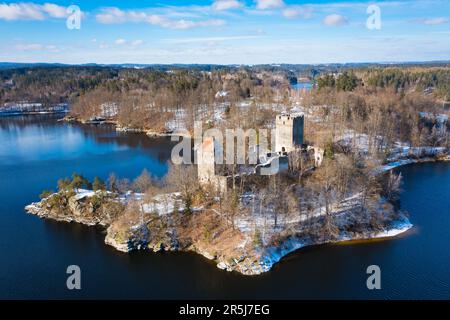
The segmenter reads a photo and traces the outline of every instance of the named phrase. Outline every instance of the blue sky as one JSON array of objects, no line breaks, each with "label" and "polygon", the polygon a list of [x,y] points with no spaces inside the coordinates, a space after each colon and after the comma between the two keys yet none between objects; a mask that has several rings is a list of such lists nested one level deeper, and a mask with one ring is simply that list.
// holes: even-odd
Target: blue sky
[{"label": "blue sky", "polygon": [[[56,0],[12,2],[0,0],[0,61],[29,62],[96,63],[168,63],[256,64],[265,63],[328,63],[450,60],[450,0],[419,0],[375,1],[353,0],[336,1],[254,0],[211,0],[103,1],[60,1]],[[81,10],[81,28],[72,30],[66,27],[67,14],[66,7],[76,4]],[[374,3],[381,9],[381,29],[370,29],[365,25],[368,18],[367,8]]]}]

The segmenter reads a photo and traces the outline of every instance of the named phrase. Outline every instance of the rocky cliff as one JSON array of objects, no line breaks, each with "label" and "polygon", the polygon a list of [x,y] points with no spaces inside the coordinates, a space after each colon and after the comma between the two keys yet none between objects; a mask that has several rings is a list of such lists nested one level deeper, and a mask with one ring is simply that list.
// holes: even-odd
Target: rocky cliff
[{"label": "rocky cliff", "polygon": [[83,190],[71,195],[54,194],[38,203],[33,203],[25,208],[29,213],[44,218],[60,221],[81,223],[89,226],[100,225],[106,228],[105,243],[124,253],[140,250],[148,250],[153,252],[170,251],[189,251],[197,253],[215,262],[220,269],[238,272],[245,275],[258,275],[268,271],[285,256],[299,249],[307,246],[344,241],[388,237],[392,237],[409,230],[412,226],[405,216],[394,216],[376,230],[367,225],[355,226],[351,206],[336,212],[337,231],[333,236],[323,236],[321,229],[323,216],[318,216],[315,223],[306,224],[302,227],[296,222],[289,228],[290,232],[283,232],[276,236],[268,235],[266,242],[258,239],[252,231],[246,231],[245,224],[240,226],[226,222],[215,209],[199,209],[190,214],[180,212],[159,214],[155,213],[153,209],[147,212],[141,211],[142,205],[132,208],[124,206],[123,200],[109,193],[88,191]]},{"label": "rocky cliff", "polygon": [[80,190],[73,194],[66,194],[62,192],[53,194],[39,202],[33,203],[25,208],[28,213],[36,215],[42,218],[46,218],[64,222],[73,222],[91,226],[99,225],[104,226],[110,225],[115,218],[123,211],[124,207],[119,201],[114,201],[110,194],[105,192],[96,192],[84,190]]}]

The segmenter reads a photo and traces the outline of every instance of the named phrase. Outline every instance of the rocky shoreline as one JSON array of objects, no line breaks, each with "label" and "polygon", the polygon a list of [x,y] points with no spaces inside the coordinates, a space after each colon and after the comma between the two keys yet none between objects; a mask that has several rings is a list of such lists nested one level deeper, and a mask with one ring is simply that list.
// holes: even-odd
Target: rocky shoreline
[{"label": "rocky shoreline", "polygon": [[442,156],[438,158],[426,157],[427,158],[415,159],[404,159],[381,166],[377,171],[378,172],[383,172],[392,170],[406,165],[413,164],[425,163],[434,162],[450,162],[450,150],[448,156]]},{"label": "rocky shoreline", "polygon": [[156,253],[165,251],[176,252],[180,251],[193,252],[201,255],[207,259],[215,262],[218,268],[230,272],[234,271],[247,276],[259,275],[270,271],[274,265],[278,263],[286,256],[300,249],[313,246],[334,243],[395,237],[410,230],[413,226],[406,217],[392,223],[390,228],[382,231],[370,232],[359,234],[351,234],[341,233],[337,240],[333,240],[315,241],[310,239],[293,236],[287,238],[277,246],[271,246],[264,248],[258,248],[254,246],[246,247],[242,247],[241,250],[235,250],[233,256],[227,256],[213,251],[214,247],[206,248],[194,243],[187,243],[169,235],[164,238],[153,241],[148,240],[147,230],[135,226],[126,231],[127,237],[114,231],[114,227],[106,225],[102,221],[97,219],[91,220],[77,216],[67,216],[63,218],[53,215],[40,206],[39,202],[26,207],[28,213],[47,219],[70,223],[73,222],[91,226],[100,225],[106,228],[105,244],[113,247],[120,252],[127,253],[140,250],[147,250]]},{"label": "rocky shoreline", "polygon": [[150,137],[177,137],[190,136],[189,134],[180,131],[168,132],[170,131],[163,132],[155,131],[150,129],[134,128],[120,125],[117,121],[113,120],[108,120],[86,121],[81,120],[72,116],[68,116],[64,118],[63,117],[62,121],[69,122],[75,122],[83,124],[107,124],[115,126],[115,130],[118,132],[127,133],[140,133],[145,134]]},{"label": "rocky shoreline", "polygon": [[[193,252],[201,255],[207,259],[215,262],[218,268],[229,272],[234,271],[247,276],[259,275],[269,271],[284,257],[302,248],[319,245],[360,240],[368,240],[378,238],[391,238],[408,231],[412,226],[407,217],[403,216],[391,222],[382,230],[366,230],[362,232],[345,232],[347,221],[343,220],[338,237],[331,239],[321,239],[313,238],[301,233],[286,236],[279,241],[277,245],[261,246],[252,242],[248,235],[228,229],[220,229],[212,230],[217,236],[217,240],[210,243],[202,242],[202,236],[194,232],[184,237],[179,235],[184,231],[176,227],[171,227],[167,217],[160,218],[165,228],[160,229],[153,223],[151,228],[149,220],[144,223],[133,221],[124,225],[112,219],[108,211],[109,206],[105,205],[96,211],[92,210],[89,199],[99,194],[91,191],[82,190],[82,195],[78,194],[69,200],[69,210],[64,212],[52,210],[46,203],[47,199],[30,205],[25,208],[27,212],[41,218],[70,223],[78,223],[90,226],[103,226],[106,230],[105,243],[121,252],[127,253],[140,250],[147,250],[156,253],[166,251],[176,252],[180,251]],[[206,218],[215,218],[209,210],[200,211],[192,214],[191,220]],[[192,221],[185,221],[186,228],[194,230],[192,226]],[[227,246],[227,242],[239,244]]]}]

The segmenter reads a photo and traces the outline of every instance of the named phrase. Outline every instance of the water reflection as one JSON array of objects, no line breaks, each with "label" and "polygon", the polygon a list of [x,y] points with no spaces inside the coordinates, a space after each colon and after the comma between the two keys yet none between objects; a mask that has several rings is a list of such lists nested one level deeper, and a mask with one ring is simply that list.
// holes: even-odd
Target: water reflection
[{"label": "water reflection", "polygon": [[137,155],[137,163],[141,157],[147,157],[151,162],[149,166],[152,167],[154,163],[158,164],[154,174],[161,177],[165,172],[166,163],[170,158],[171,149],[175,144],[168,138],[150,138],[143,134],[118,133],[112,125],[87,125],[59,122],[60,116],[54,115],[39,115],[37,116],[24,116],[0,118],[0,158],[0,162],[5,165],[11,165],[23,161],[27,162],[49,160],[74,160],[85,161],[84,157],[98,158],[103,156],[105,162],[109,156],[111,162],[132,160],[133,155]]}]

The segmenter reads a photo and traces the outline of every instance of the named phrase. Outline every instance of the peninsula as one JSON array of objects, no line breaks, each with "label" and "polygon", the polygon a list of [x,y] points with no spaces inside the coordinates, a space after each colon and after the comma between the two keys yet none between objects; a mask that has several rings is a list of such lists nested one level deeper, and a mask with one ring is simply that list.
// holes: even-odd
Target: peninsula
[{"label": "peninsula", "polygon": [[[450,144],[446,89],[448,69],[392,67],[367,69],[327,67],[311,76],[301,68],[254,66],[202,70],[186,68],[163,70],[150,69],[128,70],[113,70],[113,78],[105,71],[97,76],[99,85],[84,91],[74,98],[68,120],[93,125],[114,124],[119,134],[169,135],[179,143],[173,150],[168,175],[158,180],[145,171],[131,183],[112,174],[105,183],[97,177],[91,182],[80,174],[58,181],[58,190],[42,193],[41,201],[27,206],[27,211],[40,217],[61,221],[103,226],[106,231],[105,243],[123,252],[139,250],[160,251],[194,251],[215,262],[219,268],[248,275],[257,275],[268,271],[287,254],[306,246],[354,240],[393,237],[409,230],[412,225],[398,203],[403,178],[392,169],[408,163],[448,160]],[[294,84],[298,78],[309,78],[311,85],[298,90]]]}]

